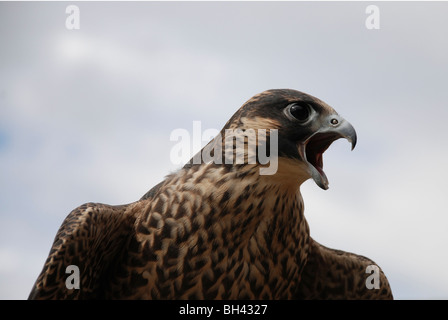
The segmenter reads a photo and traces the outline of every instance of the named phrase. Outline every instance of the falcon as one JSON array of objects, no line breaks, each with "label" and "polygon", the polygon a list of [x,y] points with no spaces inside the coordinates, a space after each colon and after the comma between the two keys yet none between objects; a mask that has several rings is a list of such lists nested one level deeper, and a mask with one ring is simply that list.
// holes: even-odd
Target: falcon
[{"label": "falcon", "polygon": [[[227,122],[219,135],[200,151],[226,161],[191,161],[178,171],[169,175],[139,200],[131,204],[115,206],[103,204],[87,203],[73,210],[62,223],[43,268],[30,293],[29,299],[393,299],[392,292],[385,274],[371,259],[355,254],[325,247],[311,238],[309,227],[304,215],[304,205],[300,190],[301,183],[311,178],[322,189],[328,189],[328,179],[323,169],[323,154],[334,141],[341,138],[347,139],[354,149],[357,139],[355,128],[324,102],[310,95],[290,89],[274,89],[257,94],[245,103]],[[261,174],[261,169],[268,166],[248,151],[253,143],[257,154],[263,149],[276,164],[275,173]],[[229,130],[241,133],[236,139],[244,143],[228,144],[225,137]],[[67,270],[68,266],[77,268],[78,286],[68,285],[72,276]],[[243,155],[244,161],[228,161],[228,155]],[[267,132],[264,138],[249,136],[247,132],[262,132]]]}]

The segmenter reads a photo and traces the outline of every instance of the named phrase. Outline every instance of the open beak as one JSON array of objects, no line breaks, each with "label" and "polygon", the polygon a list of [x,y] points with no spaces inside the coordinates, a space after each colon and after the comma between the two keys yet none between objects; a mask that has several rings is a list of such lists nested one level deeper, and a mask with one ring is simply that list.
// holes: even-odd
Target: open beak
[{"label": "open beak", "polygon": [[308,165],[311,176],[318,186],[325,190],[328,189],[328,179],[323,169],[323,154],[333,142],[341,138],[347,139],[352,144],[352,150],[355,148],[357,140],[356,131],[350,123],[338,115],[331,115],[328,120],[328,124],[309,137],[305,142],[299,144],[299,152],[304,160]]}]

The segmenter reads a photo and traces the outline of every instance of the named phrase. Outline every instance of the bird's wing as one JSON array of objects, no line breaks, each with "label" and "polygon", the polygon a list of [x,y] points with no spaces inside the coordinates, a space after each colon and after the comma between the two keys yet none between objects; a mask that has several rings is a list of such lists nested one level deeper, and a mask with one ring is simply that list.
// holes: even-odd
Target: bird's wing
[{"label": "bird's wing", "polygon": [[[87,203],[77,208],[70,213],[63,222],[56,236],[48,257],[42,271],[32,289],[28,299],[59,299],[102,298],[106,277],[111,267],[124,248],[127,242],[133,233],[133,226],[135,219],[130,209],[132,205],[113,206],[101,204]],[[79,289],[76,289],[76,276],[79,276]],[[73,266],[78,267],[79,273]]]},{"label": "bird's wing", "polygon": [[[164,180],[159,183],[153,187],[146,193],[142,196],[140,200],[146,200],[150,199],[154,197],[165,182],[165,180]],[[214,141],[215,140],[212,140],[202,149],[183,166],[184,170],[185,169],[191,168],[195,164],[193,160],[194,159],[199,156],[199,160],[200,158],[202,162],[202,157],[201,159],[200,155],[204,149],[210,146]]]},{"label": "bird's wing", "polygon": [[140,200],[146,200],[152,198],[156,195],[157,192],[164,183],[166,181],[163,181],[159,183],[152,188],[146,193],[145,193]]},{"label": "bird's wing", "polygon": [[[300,285],[298,294],[298,298],[305,299],[393,299],[392,292],[388,281],[382,270],[371,260],[365,257],[344,251],[331,249],[326,247],[310,238],[310,249],[307,262],[302,273]],[[373,279],[375,270],[378,272],[377,278]]]}]

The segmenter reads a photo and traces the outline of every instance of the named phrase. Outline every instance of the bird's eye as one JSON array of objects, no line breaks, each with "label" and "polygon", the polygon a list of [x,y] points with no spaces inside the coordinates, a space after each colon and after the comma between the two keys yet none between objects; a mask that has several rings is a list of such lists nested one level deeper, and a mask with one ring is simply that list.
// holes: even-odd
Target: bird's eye
[{"label": "bird's eye", "polygon": [[303,103],[299,104],[300,103],[294,103],[289,106],[288,111],[289,109],[289,114],[297,120],[301,122],[305,122],[309,119],[311,112],[311,107],[307,104]]}]

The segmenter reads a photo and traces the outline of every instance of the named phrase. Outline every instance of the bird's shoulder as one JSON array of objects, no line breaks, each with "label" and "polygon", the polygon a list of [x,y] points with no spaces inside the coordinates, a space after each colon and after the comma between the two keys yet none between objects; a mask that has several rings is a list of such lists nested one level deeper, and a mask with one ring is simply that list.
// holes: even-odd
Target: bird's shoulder
[{"label": "bird's shoulder", "polygon": [[[138,203],[117,206],[95,203],[86,203],[72,210],[63,221],[57,233],[44,266],[30,294],[29,299],[46,299],[85,298],[101,298],[98,294],[98,287],[102,285],[102,277],[105,273],[104,269],[108,268],[114,257],[118,256],[132,233],[135,220],[134,208]],[[66,282],[68,276],[67,271],[69,266],[76,267],[80,276],[80,289],[68,289]]]},{"label": "bird's shoulder", "polygon": [[308,299],[393,299],[392,292],[388,280],[380,267],[372,260],[366,257],[349,252],[329,248],[320,244],[311,237],[308,260],[301,276],[301,283],[299,290],[298,297]]}]

